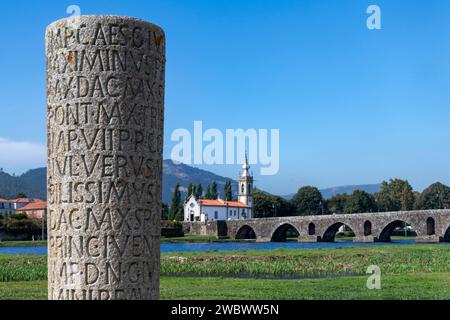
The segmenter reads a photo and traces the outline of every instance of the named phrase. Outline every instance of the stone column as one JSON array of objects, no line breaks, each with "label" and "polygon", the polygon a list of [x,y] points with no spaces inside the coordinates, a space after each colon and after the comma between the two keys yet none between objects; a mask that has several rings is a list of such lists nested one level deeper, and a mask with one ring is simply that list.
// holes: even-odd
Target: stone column
[{"label": "stone column", "polygon": [[49,25],[46,31],[47,87],[48,206],[48,299],[88,300],[95,299],[159,299],[160,227],[162,171],[165,40],[164,31],[157,26],[135,18],[103,15],[86,15],[63,19]]}]

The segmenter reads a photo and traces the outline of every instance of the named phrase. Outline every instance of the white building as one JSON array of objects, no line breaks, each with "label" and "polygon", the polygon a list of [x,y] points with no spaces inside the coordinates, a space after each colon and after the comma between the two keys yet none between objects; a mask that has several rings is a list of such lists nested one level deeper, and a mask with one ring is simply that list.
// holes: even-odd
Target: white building
[{"label": "white building", "polygon": [[197,199],[192,195],[187,199],[184,205],[184,221],[203,221],[201,222],[220,220],[228,220],[251,219],[253,216],[253,196],[252,192],[253,188],[253,178],[249,171],[249,166],[246,157],[242,166],[243,171],[239,179],[238,201],[227,201],[220,199],[215,200]]}]

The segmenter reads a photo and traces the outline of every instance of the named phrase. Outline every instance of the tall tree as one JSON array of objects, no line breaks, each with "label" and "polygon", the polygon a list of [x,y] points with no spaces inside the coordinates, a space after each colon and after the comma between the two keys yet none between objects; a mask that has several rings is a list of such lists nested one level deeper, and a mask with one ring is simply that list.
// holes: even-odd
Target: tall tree
[{"label": "tall tree", "polygon": [[420,209],[419,207],[419,203],[421,195],[421,193],[417,191],[415,191],[413,192],[414,198],[414,209],[418,210]]},{"label": "tall tree", "polygon": [[395,179],[391,179],[389,182],[383,181],[379,192],[375,194],[375,198],[377,203],[378,209],[383,212],[392,211],[408,210],[412,210],[414,205],[414,194],[412,188],[407,180]]},{"label": "tall tree", "polygon": [[162,203],[161,219],[164,220],[168,220],[169,218],[169,209],[166,203]]},{"label": "tall tree", "polygon": [[195,184],[193,187],[193,193],[196,199],[200,199],[201,198],[203,194],[202,185],[200,184]]},{"label": "tall tree", "polygon": [[232,187],[230,179],[225,182],[224,189],[224,199],[227,201],[232,201],[233,198],[232,193]]},{"label": "tall tree", "polygon": [[191,183],[190,182],[187,189],[186,198],[187,199],[193,194],[194,190],[194,185]]},{"label": "tall tree", "polygon": [[291,201],[296,211],[297,215],[318,215],[326,213],[326,204],[322,197],[320,191],[315,187],[310,186],[306,186],[299,189],[297,193],[294,195]]},{"label": "tall tree", "polygon": [[211,199],[215,200],[218,199],[218,194],[217,185],[216,181],[213,181],[211,186],[210,193]]},{"label": "tall tree", "polygon": [[338,194],[334,196],[327,200],[327,204],[328,212],[334,214],[341,214],[345,213],[345,207],[348,200],[350,196],[347,194]]},{"label": "tall tree", "polygon": [[205,199],[212,199],[211,192],[211,187],[208,183],[205,193]]},{"label": "tall tree", "polygon": [[177,182],[175,186],[171,201],[171,204],[169,210],[169,219],[171,220],[175,220],[179,221],[182,220],[182,216],[183,208],[181,204],[181,194],[179,189],[181,185]]},{"label": "tall tree", "polygon": [[192,192],[195,198],[197,199],[199,198],[198,191],[198,186],[199,185],[195,184],[193,186]]},{"label": "tall tree", "polygon": [[425,189],[420,196],[417,202],[416,207],[418,209],[424,210],[435,209],[450,209],[450,188],[447,186],[439,182],[436,182]]},{"label": "tall tree", "polygon": [[345,206],[345,213],[359,213],[376,212],[377,208],[374,197],[370,194],[362,190],[355,190],[349,198]]},{"label": "tall tree", "polygon": [[405,183],[403,187],[403,188],[400,199],[401,206],[401,210],[413,210],[415,201],[414,191],[413,190],[409,183]]}]

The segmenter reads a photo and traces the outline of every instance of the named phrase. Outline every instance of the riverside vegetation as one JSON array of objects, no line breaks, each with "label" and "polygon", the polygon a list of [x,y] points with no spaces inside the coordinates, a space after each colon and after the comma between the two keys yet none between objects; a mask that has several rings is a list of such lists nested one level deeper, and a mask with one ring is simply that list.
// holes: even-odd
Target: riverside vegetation
[{"label": "riverside vegetation", "polygon": [[[450,251],[446,245],[401,245],[403,246],[368,247],[298,250],[279,249],[268,251],[246,251],[167,253],[161,255],[161,299],[336,299],[450,299],[448,284],[450,280]],[[46,299],[47,280],[46,256],[28,255],[0,255],[0,299]],[[381,270],[381,290],[370,290],[365,287],[368,276],[366,270],[369,265],[378,265]]]}]

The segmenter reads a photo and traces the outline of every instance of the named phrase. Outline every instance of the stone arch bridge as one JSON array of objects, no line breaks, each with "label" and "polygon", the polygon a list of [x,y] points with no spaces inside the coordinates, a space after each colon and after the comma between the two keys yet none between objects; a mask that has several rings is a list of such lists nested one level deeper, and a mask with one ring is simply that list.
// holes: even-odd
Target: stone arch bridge
[{"label": "stone arch bridge", "polygon": [[332,215],[306,216],[282,217],[258,219],[197,222],[183,222],[183,229],[186,234],[210,235],[235,239],[254,239],[261,242],[271,241],[276,242],[285,241],[288,230],[295,230],[299,233],[298,242],[330,242],[334,241],[335,236],[341,226],[345,226],[351,229],[355,235],[353,242],[389,242],[391,233],[396,228],[408,224],[417,233],[416,242],[435,242],[450,241],[450,210],[421,210],[419,211],[410,211]]}]

